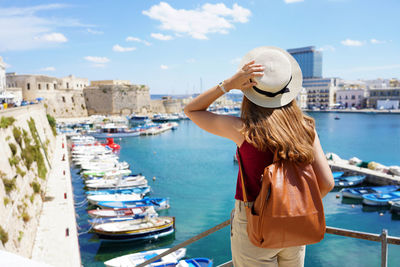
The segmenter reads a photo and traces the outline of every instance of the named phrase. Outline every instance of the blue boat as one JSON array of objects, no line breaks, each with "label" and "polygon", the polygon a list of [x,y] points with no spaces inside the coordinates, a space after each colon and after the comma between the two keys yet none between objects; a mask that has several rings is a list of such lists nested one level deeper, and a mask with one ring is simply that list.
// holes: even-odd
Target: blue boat
[{"label": "blue boat", "polygon": [[344,187],[355,186],[362,183],[366,178],[366,176],[364,175],[361,175],[357,176],[343,176],[336,178],[334,178],[335,183],[335,187]]},{"label": "blue boat", "polygon": [[145,187],[132,188],[116,189],[108,189],[93,191],[87,191],[86,194],[89,195],[95,195],[114,194],[130,194],[134,193],[144,195],[150,193],[151,187],[149,186]]},{"label": "blue boat", "polygon": [[96,204],[102,208],[110,209],[131,208],[143,207],[152,206],[157,210],[168,209],[169,207],[169,200],[166,198],[150,198],[146,197],[141,200],[131,201],[103,201]]},{"label": "blue boat", "polygon": [[400,200],[400,191],[396,191],[392,192],[386,193],[379,194],[381,193],[373,194],[367,194],[363,195],[363,203],[367,205],[376,206],[385,206],[389,205],[389,201],[393,201]]},{"label": "blue boat", "polygon": [[212,267],[213,265],[213,263],[211,259],[205,258],[193,258],[191,259],[182,260],[175,266],[178,267]]},{"label": "blue boat", "polygon": [[149,216],[148,214],[136,214],[132,216],[119,217],[101,218],[93,218],[88,220],[89,223],[93,225],[98,224],[114,222],[130,220],[142,219],[146,217],[147,216],[152,217],[156,217],[157,215],[158,214],[153,214]]},{"label": "blue boat", "polygon": [[342,176],[344,173],[345,172],[332,172],[332,174],[334,178],[338,178]]},{"label": "blue boat", "polygon": [[373,186],[367,187],[349,188],[345,188],[341,190],[342,196],[345,197],[358,199],[362,199],[365,194],[387,193],[395,191],[400,189],[400,186],[394,185],[390,185],[386,186]]}]

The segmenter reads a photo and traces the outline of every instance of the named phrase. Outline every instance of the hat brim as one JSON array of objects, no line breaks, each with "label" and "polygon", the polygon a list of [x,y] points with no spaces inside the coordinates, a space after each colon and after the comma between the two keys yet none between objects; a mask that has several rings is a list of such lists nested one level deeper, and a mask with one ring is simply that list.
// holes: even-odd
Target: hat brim
[{"label": "hat brim", "polygon": [[256,48],[247,53],[242,59],[238,68],[242,68],[246,64],[254,59],[254,55],[255,55],[267,49],[270,50],[276,50],[281,52],[288,56],[291,66],[292,74],[292,78],[290,82],[287,86],[289,92],[277,95],[274,97],[269,97],[264,95],[257,92],[252,88],[247,89],[243,90],[243,94],[252,102],[259,106],[270,108],[276,108],[284,106],[288,104],[298,95],[302,88],[302,72],[300,67],[296,59],[285,50],[277,47],[265,46]]}]

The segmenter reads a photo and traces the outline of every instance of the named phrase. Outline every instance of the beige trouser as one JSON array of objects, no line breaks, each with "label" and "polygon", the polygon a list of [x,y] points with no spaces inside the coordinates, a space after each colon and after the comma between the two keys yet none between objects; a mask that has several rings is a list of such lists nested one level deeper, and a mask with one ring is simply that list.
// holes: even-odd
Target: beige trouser
[{"label": "beige trouser", "polygon": [[269,249],[257,247],[250,242],[248,237],[246,228],[247,226],[247,221],[245,207],[242,201],[236,200],[235,204],[235,208],[233,212],[233,219],[231,225],[231,243],[232,259],[234,267],[270,267],[274,266],[285,267],[300,267],[304,266],[305,246],[301,246],[278,249]]}]

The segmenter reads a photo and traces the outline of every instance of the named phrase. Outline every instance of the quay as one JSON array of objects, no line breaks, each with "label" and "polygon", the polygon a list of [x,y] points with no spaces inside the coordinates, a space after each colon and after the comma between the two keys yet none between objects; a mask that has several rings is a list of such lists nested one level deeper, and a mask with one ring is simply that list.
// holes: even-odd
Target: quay
[{"label": "quay", "polygon": [[73,196],[69,163],[68,159],[67,142],[65,135],[57,135],[56,140],[56,146],[52,164],[52,168],[48,178],[44,202],[32,253],[32,259],[39,262],[43,262],[52,266],[67,267],[76,267],[81,266],[81,260],[77,232],[76,217]]},{"label": "quay", "polygon": [[387,174],[382,172],[365,168],[360,167],[343,162],[334,161],[332,160],[328,160],[328,162],[333,172],[334,171],[343,171],[349,174],[350,175],[354,175],[359,174],[366,175],[366,181],[373,184],[382,185],[400,185],[400,176]]}]

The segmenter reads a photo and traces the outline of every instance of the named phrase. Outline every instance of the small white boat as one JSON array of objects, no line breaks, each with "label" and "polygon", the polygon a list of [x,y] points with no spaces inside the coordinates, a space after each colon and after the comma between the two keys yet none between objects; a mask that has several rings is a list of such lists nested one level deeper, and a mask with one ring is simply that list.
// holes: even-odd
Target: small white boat
[{"label": "small white boat", "polygon": [[157,214],[153,206],[148,206],[146,207],[131,208],[121,209],[98,209],[90,210],[88,211],[88,215],[93,218],[102,218],[123,217],[130,217],[136,215],[148,215]]},{"label": "small white boat", "polygon": [[99,202],[104,201],[130,201],[139,200],[143,198],[143,195],[135,193],[130,193],[132,194],[114,194],[94,195],[89,195],[88,194],[87,199],[91,204],[95,205]]},{"label": "small white boat", "polygon": [[148,186],[147,180],[144,177],[143,179],[132,181],[118,180],[120,181],[110,180],[104,180],[87,184],[86,185],[86,186],[89,190],[98,189],[119,188],[138,187],[143,187]]},{"label": "small white boat", "polygon": [[[162,249],[140,252],[126,255],[114,258],[103,263],[108,267],[131,267],[136,266],[164,252],[168,250],[168,249]],[[181,248],[161,258],[161,260],[147,265],[151,267],[172,266],[176,265],[180,259],[184,257],[186,253],[186,248]]]},{"label": "small white boat", "polygon": [[144,177],[146,176],[138,175],[133,175],[133,176],[115,177],[111,177],[105,176],[101,178],[99,177],[97,177],[90,179],[85,180],[85,184],[97,183],[101,183],[107,180],[108,181],[110,182],[111,181],[117,182],[121,180],[122,181],[140,181],[146,178]]},{"label": "small white boat", "polygon": [[129,137],[139,136],[141,134],[135,129],[130,129],[125,125],[120,125],[120,126],[113,124],[108,124],[104,126],[97,132],[96,133],[92,133],[92,137],[93,136],[97,138],[101,138],[116,137],[116,138]]}]

